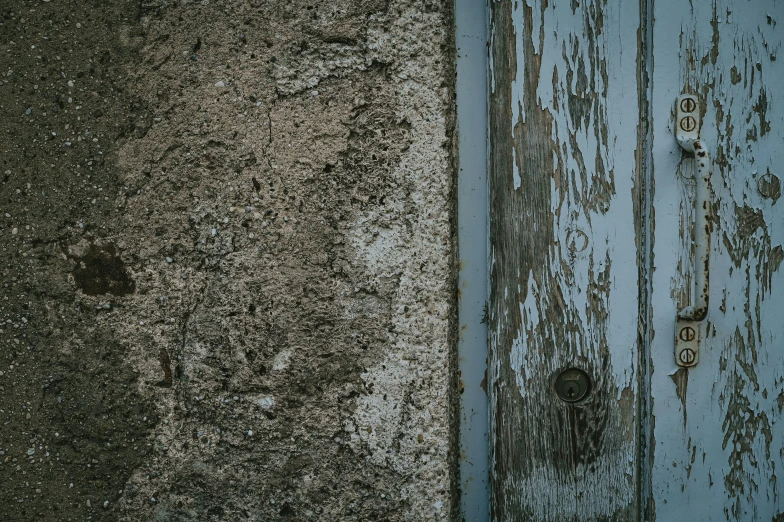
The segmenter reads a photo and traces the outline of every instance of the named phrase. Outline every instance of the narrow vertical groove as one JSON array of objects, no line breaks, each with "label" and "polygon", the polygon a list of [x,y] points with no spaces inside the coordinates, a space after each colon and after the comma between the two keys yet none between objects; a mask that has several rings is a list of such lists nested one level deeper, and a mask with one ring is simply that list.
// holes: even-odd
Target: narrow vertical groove
[{"label": "narrow vertical groove", "polygon": [[638,252],[639,288],[639,392],[639,410],[640,419],[639,443],[638,495],[640,510],[639,520],[652,522],[655,518],[655,506],[652,501],[650,476],[653,442],[653,428],[651,386],[650,375],[652,371],[650,354],[652,334],[651,319],[652,314],[651,307],[654,233],[652,200],[654,192],[652,147],[653,143],[651,116],[651,92],[653,87],[649,73],[653,66],[653,21],[650,15],[653,11],[653,0],[640,0],[640,42],[639,46],[638,91],[639,122],[638,129],[638,169],[637,180],[639,184],[638,197],[640,228],[640,247]]},{"label": "narrow vertical groove", "polygon": [[455,14],[455,4],[446,4],[445,13],[446,25],[449,29],[448,46],[445,52],[447,59],[443,77],[450,80],[450,98],[453,104],[447,119],[447,132],[451,139],[450,164],[452,171],[452,182],[449,195],[451,214],[450,218],[451,260],[452,295],[450,300],[449,327],[449,345],[451,349],[449,359],[449,401],[450,411],[449,415],[450,433],[449,447],[453,455],[449,462],[451,508],[450,519],[457,520],[460,513],[460,473],[461,425],[459,383],[459,318],[460,309],[458,285],[459,277],[459,211],[458,202],[459,144],[457,126],[457,110],[456,103],[457,77],[456,50],[457,44]]}]

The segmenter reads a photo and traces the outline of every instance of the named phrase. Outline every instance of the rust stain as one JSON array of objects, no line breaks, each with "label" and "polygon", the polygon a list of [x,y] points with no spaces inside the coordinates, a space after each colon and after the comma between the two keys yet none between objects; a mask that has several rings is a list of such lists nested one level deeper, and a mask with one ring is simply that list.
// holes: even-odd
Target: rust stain
[{"label": "rust stain", "polygon": [[164,374],[164,378],[155,385],[163,387],[171,387],[173,383],[173,379],[171,367],[171,363],[169,355],[166,349],[162,347],[159,353],[159,361]]},{"label": "rust stain", "polygon": [[689,370],[686,368],[681,368],[670,376],[676,387],[676,393],[681,401],[682,405],[684,431],[686,429],[687,419],[687,410],[686,401],[688,384]]}]

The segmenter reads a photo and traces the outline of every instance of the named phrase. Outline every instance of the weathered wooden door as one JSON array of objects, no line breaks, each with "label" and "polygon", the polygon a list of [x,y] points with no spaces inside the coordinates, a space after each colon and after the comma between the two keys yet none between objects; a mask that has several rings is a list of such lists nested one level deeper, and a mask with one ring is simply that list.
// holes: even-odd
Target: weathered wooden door
[{"label": "weathered wooden door", "polygon": [[[784,3],[775,0],[651,1],[501,0],[490,2],[490,300],[489,304],[491,433],[491,518],[498,522],[530,520],[784,521],[784,359],[784,271],[779,270],[784,254],[784,213],[779,179],[784,162],[784,65],[778,58],[784,39]],[[676,99],[687,92],[697,98],[701,138],[712,158],[709,218],[709,295],[707,317],[697,322],[700,355],[696,366],[679,366],[675,359],[676,315],[696,297],[695,159],[675,143]]]}]

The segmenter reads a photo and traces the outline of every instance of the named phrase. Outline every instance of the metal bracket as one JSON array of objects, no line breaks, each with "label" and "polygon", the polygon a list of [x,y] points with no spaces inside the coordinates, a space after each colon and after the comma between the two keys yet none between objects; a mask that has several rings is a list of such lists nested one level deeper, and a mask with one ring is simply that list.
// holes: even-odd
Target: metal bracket
[{"label": "metal bracket", "polygon": [[695,158],[695,172],[696,190],[694,235],[695,251],[694,293],[690,304],[679,311],[676,320],[675,360],[678,365],[684,367],[694,367],[699,359],[699,351],[701,323],[707,315],[709,300],[709,273],[711,198],[710,180],[712,168],[711,157],[704,143],[699,139],[700,125],[700,106],[696,96],[687,94],[679,97],[676,103],[676,140],[683,150],[693,153]]},{"label": "metal bracket", "polygon": [[699,357],[699,349],[701,322],[684,319],[677,317],[676,322],[675,356],[677,365],[684,367],[693,367],[698,363]]},{"label": "metal bracket", "polygon": [[698,100],[695,95],[682,95],[677,99],[676,116],[676,120],[677,124],[676,129],[676,139],[680,147],[687,152],[694,152],[694,143],[699,140],[700,124],[700,109]]}]

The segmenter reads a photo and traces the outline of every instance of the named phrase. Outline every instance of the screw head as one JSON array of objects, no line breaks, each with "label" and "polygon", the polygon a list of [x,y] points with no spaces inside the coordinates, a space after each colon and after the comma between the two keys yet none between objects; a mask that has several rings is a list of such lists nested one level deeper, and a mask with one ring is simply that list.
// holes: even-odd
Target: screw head
[{"label": "screw head", "polygon": [[696,357],[695,351],[689,348],[684,348],[679,354],[679,360],[684,364],[691,364],[695,361]]},{"label": "screw head", "polygon": [[693,112],[696,108],[696,101],[692,98],[685,98],[681,100],[680,107],[681,111],[685,113],[689,113]]},{"label": "screw head", "polygon": [[681,340],[688,342],[694,340],[696,333],[693,328],[689,326],[684,326],[681,330],[679,335]]},{"label": "screw head", "polygon": [[696,119],[691,116],[686,116],[680,120],[680,125],[681,129],[686,132],[693,132],[696,128]]}]

